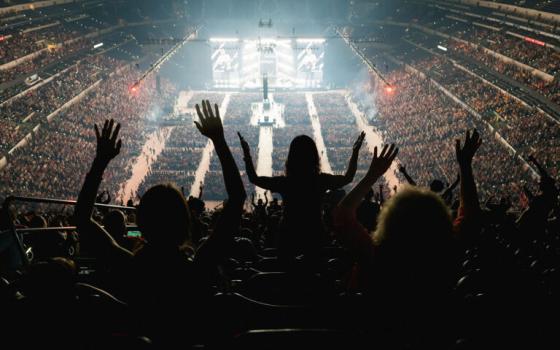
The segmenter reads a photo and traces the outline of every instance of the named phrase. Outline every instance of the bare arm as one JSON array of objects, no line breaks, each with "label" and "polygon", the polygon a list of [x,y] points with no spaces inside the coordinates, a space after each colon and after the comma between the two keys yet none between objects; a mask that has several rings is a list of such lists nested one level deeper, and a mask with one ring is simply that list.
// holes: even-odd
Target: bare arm
[{"label": "bare arm", "polygon": [[199,118],[199,122],[195,122],[197,128],[202,134],[212,140],[215,149],[221,164],[225,186],[228,197],[211,236],[199,249],[196,256],[197,261],[215,262],[225,255],[228,245],[227,243],[233,238],[232,234],[235,232],[239,224],[243,210],[243,206],[246,198],[246,194],[240,174],[234,159],[224,137],[223,128],[219,112],[218,106],[215,104],[215,112],[213,112],[209,101],[202,101],[202,113],[197,103],[196,108]]},{"label": "bare arm", "polygon": [[407,173],[405,166],[401,165],[399,166],[399,170],[403,175],[407,181],[410,185],[415,186],[417,185],[416,181]]},{"label": "bare arm", "polygon": [[340,186],[341,187],[349,183],[353,180],[357,170],[357,164],[358,160],[359,152],[364,140],[365,136],[365,132],[362,131],[355,142],[353,146],[353,151],[350,159],[348,165],[344,178],[345,183]]},{"label": "bare arm", "polygon": [[455,145],[457,161],[459,165],[460,175],[460,205],[459,212],[463,214],[466,220],[475,221],[480,217],[480,206],[478,197],[476,184],[474,178],[472,167],[472,161],[475,154],[482,142],[477,130],[475,128],[471,135],[470,131],[467,130],[464,144],[461,148],[461,141],[456,139],[456,145]]},{"label": "bare arm", "polygon": [[120,125],[118,123],[113,131],[114,120],[109,121],[105,121],[102,131],[95,125],[95,130],[97,141],[97,151],[90,170],[86,176],[84,183],[78,197],[74,215],[78,231],[84,240],[92,245],[100,257],[108,257],[109,259],[116,260],[130,256],[130,252],[119,246],[117,242],[96,222],[92,219],[92,215],[96,198],[97,192],[101,183],[103,174],[110,161],[119,154],[121,146],[121,140],[117,141]]},{"label": "bare arm", "polygon": [[458,174],[454,182],[449,186],[447,188],[442,195],[442,198],[447,202],[445,203],[450,203],[454,189],[456,188],[460,181],[460,174]]},{"label": "bare arm", "polygon": [[273,177],[259,176],[257,174],[253,162],[249,145],[240,133],[238,131],[238,137],[239,137],[243,152],[246,171],[249,181],[253,184],[264,189],[269,190],[274,192],[278,192],[277,179]]},{"label": "bare arm", "polygon": [[389,146],[385,144],[379,156],[377,154],[377,146],[374,150],[373,159],[369,169],[365,176],[341,201],[335,210],[335,228],[337,236],[343,245],[351,251],[359,260],[363,259],[367,259],[371,252],[371,247],[364,245],[364,241],[368,241],[368,236],[364,234],[366,230],[358,221],[356,217],[356,211],[364,197],[375,183],[390,167],[398,152],[398,148],[393,145]]}]

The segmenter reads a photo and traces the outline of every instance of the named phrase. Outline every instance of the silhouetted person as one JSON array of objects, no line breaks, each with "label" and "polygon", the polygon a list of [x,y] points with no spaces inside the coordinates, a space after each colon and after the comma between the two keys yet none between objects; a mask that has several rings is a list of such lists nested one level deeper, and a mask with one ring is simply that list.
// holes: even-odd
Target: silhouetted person
[{"label": "silhouetted person", "polygon": [[143,248],[134,254],[120,246],[114,238],[91,218],[96,195],[104,171],[111,160],[119,154],[121,141],[117,141],[120,124],[113,128],[114,121],[106,121],[101,131],[95,126],[97,141],[96,155],[79,196],[75,214],[80,234],[96,250],[98,259],[108,261],[113,267],[115,289],[130,305],[134,311],[141,334],[148,335],[156,344],[166,346],[193,343],[207,331],[211,329],[201,318],[208,316],[206,299],[212,295],[212,286],[215,282],[215,269],[233,243],[233,235],[238,228],[246,195],[236,164],[224,138],[223,129],[217,105],[214,113],[208,101],[203,101],[203,113],[196,104],[199,120],[195,124],[201,133],[212,140],[222,167],[228,198],[213,228],[213,232],[194,254],[190,254],[191,218],[187,202],[180,190],[173,184],[160,184],[149,189],[140,200],[137,212],[138,227],[147,241]]},{"label": "silhouetted person", "polygon": [[[339,204],[335,212],[335,219],[339,240],[353,255],[358,265],[357,279],[363,291],[370,297],[371,307],[376,309],[377,317],[374,327],[388,332],[379,334],[378,341],[398,347],[389,334],[399,334],[398,341],[407,347],[418,348],[426,347],[437,348],[445,347],[454,341],[454,336],[447,329],[455,323],[448,318],[458,266],[457,262],[456,239],[468,233],[475,234],[472,230],[480,219],[480,209],[472,169],[472,160],[481,143],[477,130],[471,135],[467,132],[464,147],[457,141],[456,154],[461,176],[461,204],[458,221],[453,222],[450,211],[440,196],[429,190],[411,186],[404,188],[386,202],[379,215],[377,227],[370,237],[370,232],[356,220],[356,212],[363,198],[374,184],[390,167],[398,152],[394,145],[384,147],[378,158],[376,146],[371,165],[366,175]],[[430,324],[424,323],[427,317],[433,320]],[[431,329],[438,329],[437,335]]]},{"label": "silhouetted person", "polygon": [[318,249],[325,243],[326,235],[322,220],[321,204],[326,191],[337,189],[344,186],[352,181],[356,172],[358,155],[365,136],[363,131],[354,144],[351,158],[345,175],[334,175],[321,172],[319,154],[315,143],[309,136],[301,135],[292,140],[286,162],[284,176],[266,177],[257,175],[253,163],[249,146],[240,134],[239,136],[243,150],[247,174],[250,182],[264,189],[281,194],[284,208],[278,243],[279,254],[286,258],[290,258],[303,253],[311,255],[316,254]]}]

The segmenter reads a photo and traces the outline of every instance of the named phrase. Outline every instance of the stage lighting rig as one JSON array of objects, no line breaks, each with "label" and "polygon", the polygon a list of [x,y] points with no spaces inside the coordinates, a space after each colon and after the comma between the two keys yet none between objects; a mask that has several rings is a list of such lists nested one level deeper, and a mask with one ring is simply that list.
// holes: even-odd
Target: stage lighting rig
[{"label": "stage lighting rig", "polygon": [[258,24],[259,28],[267,27],[268,28],[272,28],[273,24],[272,21],[273,20],[269,18],[268,22],[266,22],[261,19],[260,19]]}]

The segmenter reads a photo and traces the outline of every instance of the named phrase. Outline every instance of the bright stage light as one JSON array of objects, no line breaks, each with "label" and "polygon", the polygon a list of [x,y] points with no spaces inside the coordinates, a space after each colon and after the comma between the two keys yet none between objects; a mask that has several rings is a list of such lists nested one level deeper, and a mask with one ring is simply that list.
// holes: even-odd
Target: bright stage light
[{"label": "bright stage light", "polygon": [[92,47],[95,49],[99,48],[99,47],[103,46],[103,43],[101,42],[96,44]]},{"label": "bright stage light", "polygon": [[239,38],[210,38],[209,41],[212,42],[238,42],[239,40]]},{"label": "bright stage light", "polygon": [[392,86],[386,86],[385,90],[388,94],[392,94],[395,90],[396,89]]},{"label": "bright stage light", "polygon": [[295,42],[302,43],[315,43],[320,44],[325,42],[325,39],[319,38],[299,38],[295,40],[297,41]]},{"label": "bright stage light", "polygon": [[443,46],[439,45],[437,45],[437,48],[443,51],[447,51],[447,48]]}]

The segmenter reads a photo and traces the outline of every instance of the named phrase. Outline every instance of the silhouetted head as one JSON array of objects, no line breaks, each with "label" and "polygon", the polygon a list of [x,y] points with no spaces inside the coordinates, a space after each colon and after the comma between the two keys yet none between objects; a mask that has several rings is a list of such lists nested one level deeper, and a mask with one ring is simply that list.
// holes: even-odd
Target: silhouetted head
[{"label": "silhouetted head", "polygon": [[300,135],[293,139],[290,145],[288,156],[286,162],[286,176],[307,177],[318,175],[320,171],[320,167],[319,154],[315,143],[312,138],[306,135]]},{"label": "silhouetted head", "polygon": [[378,218],[377,227],[372,237],[377,248],[378,267],[388,278],[396,279],[395,283],[405,284],[410,283],[414,285],[426,283],[432,283],[434,288],[443,283],[449,282],[453,272],[453,254],[452,219],[448,208],[440,197],[429,190],[416,187],[405,187],[387,202],[382,209]]},{"label": "silhouetted head", "polygon": [[107,213],[103,218],[103,225],[107,232],[120,243],[121,241],[127,233],[126,224],[126,217],[121,211],[117,210],[112,210]]},{"label": "silhouetted head", "polygon": [[257,204],[259,205],[257,206],[262,206],[264,203],[262,199],[258,199]]},{"label": "silhouetted head", "polygon": [[29,222],[29,227],[32,228],[46,228],[48,225],[46,219],[42,216],[38,215],[34,215]]},{"label": "silhouetted head", "polygon": [[187,202],[179,189],[174,184],[159,184],[149,189],[142,197],[139,204],[137,212],[137,222],[140,230],[150,246],[180,246],[190,239],[190,226],[191,222],[190,213]]},{"label": "silhouetted head", "polygon": [[374,192],[373,189],[370,189],[367,193],[365,197],[366,202],[367,201],[371,201],[374,196]]},{"label": "silhouetted head", "polygon": [[443,182],[437,179],[435,179],[431,181],[430,186],[430,190],[436,193],[439,193],[444,190],[444,186]]}]

